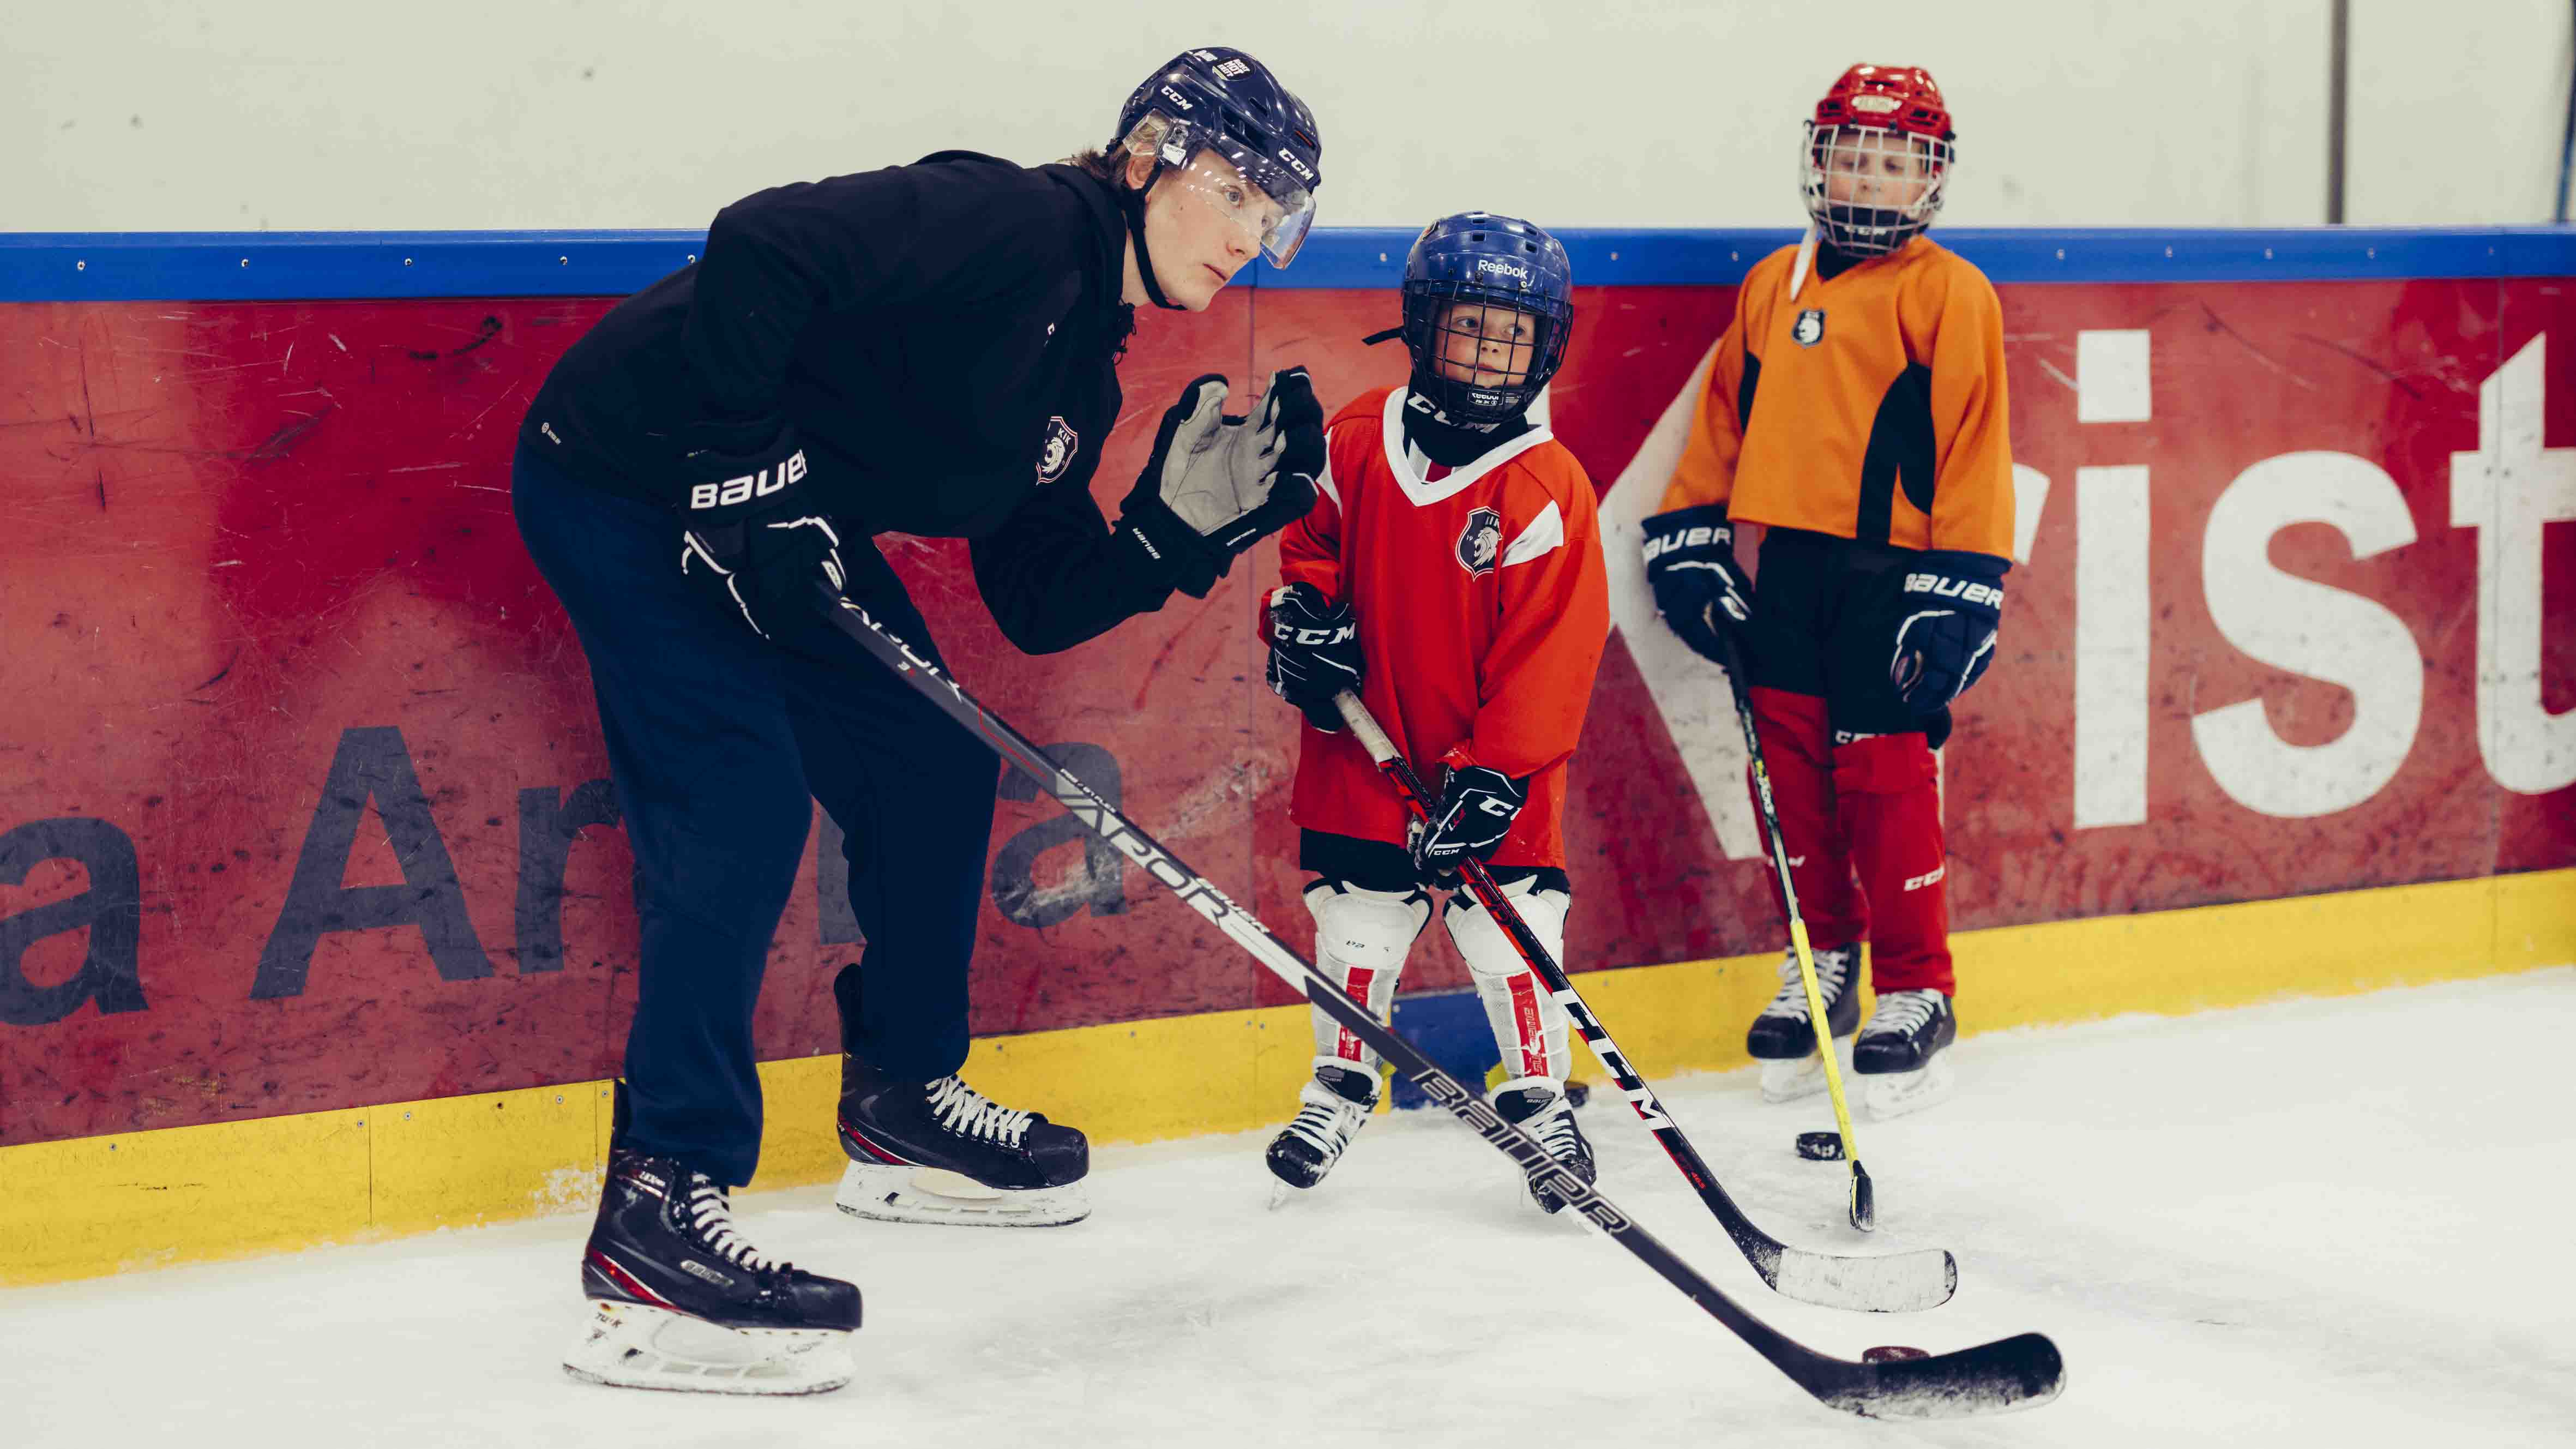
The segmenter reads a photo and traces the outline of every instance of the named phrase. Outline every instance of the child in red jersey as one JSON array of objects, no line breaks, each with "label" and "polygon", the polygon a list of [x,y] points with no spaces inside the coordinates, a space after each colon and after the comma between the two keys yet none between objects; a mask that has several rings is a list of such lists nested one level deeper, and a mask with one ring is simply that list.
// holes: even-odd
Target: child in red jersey
[{"label": "child in red jersey", "polygon": [[[1524,221],[1474,211],[1442,219],[1421,233],[1407,259],[1402,333],[1413,361],[1407,386],[1372,390],[1342,409],[1327,427],[1329,465],[1312,512],[1282,533],[1282,576],[1265,613],[1271,687],[1307,714],[1292,797],[1319,964],[1383,1019],[1410,948],[1434,910],[1427,887],[1455,887],[1461,858],[1483,859],[1532,930],[1561,959],[1569,889],[1561,827],[1566,775],[1608,632],[1607,592],[1592,485],[1577,460],[1527,413],[1562,360],[1571,320],[1570,263],[1553,237]],[[1485,909],[1459,890],[1442,907],[1443,923],[1468,965],[1504,1059],[1493,1105],[1588,1182],[1594,1163],[1563,1092],[1569,1061],[1566,1016]],[[1283,1184],[1310,1188],[1330,1170],[1375,1105],[1380,1083],[1375,1053],[1318,1010],[1316,1066],[1296,1116],[1271,1144],[1266,1161]],[[1331,700],[1353,688],[1409,760],[1442,766],[1441,796],[1424,828],[1346,732]]]}]

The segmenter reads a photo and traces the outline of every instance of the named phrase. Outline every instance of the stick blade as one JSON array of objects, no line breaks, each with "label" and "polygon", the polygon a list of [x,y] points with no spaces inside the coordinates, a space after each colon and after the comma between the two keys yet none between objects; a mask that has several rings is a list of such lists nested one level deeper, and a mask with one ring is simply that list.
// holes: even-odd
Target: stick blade
[{"label": "stick blade", "polygon": [[2056,1398],[2064,1388],[2064,1363],[2057,1347],[2043,1334],[2027,1333],[1946,1354],[1922,1358],[1855,1364],[1833,1359],[1832,1382],[1807,1384],[1821,1403],[1863,1417],[1882,1419],[1936,1419],[1980,1416],[2035,1406]]},{"label": "stick blade", "polygon": [[1873,1257],[1849,1257],[1817,1253],[1792,1247],[1781,1250],[1775,1271],[1766,1275],[1771,1287],[1785,1297],[1817,1305],[1862,1312],[1912,1312],[1938,1307],[1954,1296],[1959,1276],[1954,1256],[1944,1249],[1925,1249]]},{"label": "stick blade", "polygon": [[1874,1185],[1855,1154],[1851,1162],[1849,1220],[1854,1228],[1864,1232],[1873,1231],[1876,1225]]}]

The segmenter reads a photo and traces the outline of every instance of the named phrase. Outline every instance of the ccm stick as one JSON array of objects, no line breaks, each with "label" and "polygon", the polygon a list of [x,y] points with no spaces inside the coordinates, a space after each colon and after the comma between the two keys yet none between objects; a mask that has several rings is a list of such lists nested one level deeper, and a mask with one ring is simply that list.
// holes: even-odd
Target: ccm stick
[{"label": "ccm stick", "polygon": [[[1857,1257],[1823,1254],[1784,1245],[1753,1223],[1725,1192],[1672,1117],[1610,1037],[1543,943],[1535,936],[1481,861],[1469,858],[1461,863],[1470,890],[1499,924],[1614,1077],[1641,1120],[1768,1286],[1788,1297],[1831,1307],[1870,1312],[1916,1311],[1937,1306],[1952,1297],[1958,1280],[1955,1259],[1944,1249],[1926,1249],[1885,1256]],[[1333,702],[1356,739],[1425,822],[1434,801],[1422,781],[1355,693],[1343,690]]]},{"label": "ccm stick", "polygon": [[1749,1314],[1598,1192],[1557,1165],[1533,1138],[1499,1116],[1202,877],[1192,871],[1024,736],[983,708],[961,686],[882,627],[861,605],[817,585],[833,625],[1048,792],[1076,818],[1413,1080],[1423,1091],[1570,1206],[1579,1219],[1617,1243],[1701,1307],[1822,1404],[1864,1417],[1917,1419],[1974,1416],[2045,1402],[2062,1391],[2065,1369],[2058,1348],[2044,1335],[2027,1333],[1935,1356],[1874,1362],[1843,1360],[1808,1349]]},{"label": "ccm stick", "polygon": [[1745,743],[1777,881],[1785,908],[1791,942],[1838,1125],[1843,1154],[1850,1165],[1848,1215],[1853,1227],[1867,1231],[1875,1228],[1874,1187],[1860,1160],[1832,1038],[1829,1018],[1817,982],[1810,943],[1797,903],[1788,856],[1761,747],[1740,654],[1732,635],[1720,628],[1717,637],[1725,657],[1720,663],[1728,678]]}]

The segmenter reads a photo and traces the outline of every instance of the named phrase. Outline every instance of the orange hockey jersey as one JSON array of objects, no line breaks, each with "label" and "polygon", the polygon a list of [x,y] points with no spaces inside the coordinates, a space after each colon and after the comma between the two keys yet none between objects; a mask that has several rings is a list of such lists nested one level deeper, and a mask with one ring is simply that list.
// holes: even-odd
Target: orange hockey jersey
[{"label": "orange hockey jersey", "polygon": [[[1405,391],[1381,387],[1347,404],[1328,425],[1328,465],[1314,510],[1281,533],[1282,576],[1353,604],[1366,667],[1360,696],[1397,746],[1436,790],[1436,763],[1482,765],[1531,782],[1527,802],[1492,860],[1496,866],[1564,866],[1562,826],[1567,761],[1576,745],[1610,624],[1594,487],[1575,457],[1544,428],[1523,434],[1451,472],[1409,451],[1401,429]],[[1305,829],[1402,844],[1409,810],[1347,731],[1328,734],[1303,724],[1291,817]]]},{"label": "orange hockey jersey", "polygon": [[1660,508],[1726,503],[1730,518],[1918,549],[1963,550],[2011,558],[2014,512],[2000,305],[1992,286],[1973,265],[1927,238],[1917,238],[1891,257],[1859,263],[1829,280],[1812,271],[1796,300],[1787,295],[1796,246],[1785,247],[1755,265],[1740,288],[1737,313],[1722,336],[1687,445]]}]

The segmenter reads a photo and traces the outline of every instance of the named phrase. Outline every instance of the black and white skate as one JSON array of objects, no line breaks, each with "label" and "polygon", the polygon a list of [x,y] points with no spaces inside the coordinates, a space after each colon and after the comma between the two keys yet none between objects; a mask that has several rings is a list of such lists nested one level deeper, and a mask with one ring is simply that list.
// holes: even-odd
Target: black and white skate
[{"label": "black and white skate", "polygon": [[1273,1177],[1290,1189],[1312,1189],[1338,1161],[1375,1108],[1380,1082],[1378,1075],[1364,1065],[1330,1057],[1318,1057],[1310,1080],[1300,1088],[1300,1110],[1269,1144],[1264,1160]]},{"label": "black and white skate", "polygon": [[887,1078],[854,1057],[845,1055],[838,1127],[841,1144],[851,1161],[835,1199],[839,1208],[856,1216],[888,1221],[1007,1226],[1053,1226],[1078,1222],[1090,1212],[1083,1181],[1088,1171],[1087,1138],[1078,1130],[1049,1122],[1042,1114],[1004,1109],[953,1075],[925,1083]]},{"label": "black and white skate", "polygon": [[861,1297],[854,1284],[802,1271],[761,1255],[740,1237],[731,1220],[727,1189],[676,1161],[613,1147],[599,1212],[585,1250],[582,1279],[593,1315],[562,1364],[569,1375],[586,1381],[623,1387],[785,1396],[829,1391],[848,1382],[853,1372],[846,1341],[861,1322]]},{"label": "black and white skate", "polygon": [[[1497,1085],[1490,1099],[1497,1115],[1530,1133],[1563,1170],[1588,1185],[1597,1179],[1592,1147],[1582,1133],[1572,1107],[1560,1084],[1543,1077],[1524,1077]],[[1558,1213],[1566,1204],[1563,1195],[1532,1182],[1529,1186],[1529,1200],[1548,1214]]]},{"label": "black and white skate", "polygon": [[[1785,953],[1779,970],[1782,986],[1747,1030],[1747,1051],[1762,1064],[1761,1089],[1766,1102],[1789,1101],[1824,1090],[1826,1084],[1794,947]],[[1851,1036],[1859,1021],[1859,1001],[1852,986],[1859,960],[1859,946],[1813,949],[1812,958],[1819,992],[1825,1004],[1830,1035],[1837,1039]]]},{"label": "black and white skate", "polygon": [[1937,990],[1923,989],[1879,994],[1869,1023],[1858,1034],[1852,1052],[1853,1071],[1861,1078],[1863,1103],[1874,1118],[1890,1118],[1939,1104],[1951,1095],[1956,1081],[1945,1050],[1957,1039],[1956,1018],[1950,998]]}]

